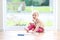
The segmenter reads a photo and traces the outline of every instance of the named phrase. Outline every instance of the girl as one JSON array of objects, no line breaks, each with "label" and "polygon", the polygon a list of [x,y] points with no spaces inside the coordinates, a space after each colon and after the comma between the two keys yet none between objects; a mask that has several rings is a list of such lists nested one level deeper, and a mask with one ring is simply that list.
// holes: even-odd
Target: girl
[{"label": "girl", "polygon": [[35,25],[36,28],[35,28],[34,32],[38,32],[39,33],[44,32],[44,27],[43,29],[44,26],[41,20],[38,19],[39,15],[37,11],[35,11],[34,13],[33,11],[32,18],[33,16],[33,21]]},{"label": "girl", "polygon": [[34,11],[32,15],[33,21],[32,19],[33,23],[30,23],[26,30],[28,33],[31,29],[32,31],[33,32],[38,32],[39,33],[44,32],[44,27],[43,29],[44,26],[42,22],[38,19],[39,15],[37,11],[35,11],[35,13]]}]

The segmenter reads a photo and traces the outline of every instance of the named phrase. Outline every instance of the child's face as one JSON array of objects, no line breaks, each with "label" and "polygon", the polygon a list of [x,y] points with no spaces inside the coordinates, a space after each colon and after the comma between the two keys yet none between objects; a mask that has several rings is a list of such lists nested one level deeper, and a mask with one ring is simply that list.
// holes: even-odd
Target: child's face
[{"label": "child's face", "polygon": [[38,17],[38,13],[36,12],[35,11],[32,15],[33,19],[37,19]]}]

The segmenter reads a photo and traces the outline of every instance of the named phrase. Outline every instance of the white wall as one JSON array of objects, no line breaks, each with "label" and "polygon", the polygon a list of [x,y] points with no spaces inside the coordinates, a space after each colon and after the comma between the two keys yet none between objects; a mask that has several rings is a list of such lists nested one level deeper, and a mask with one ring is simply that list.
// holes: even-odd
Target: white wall
[{"label": "white wall", "polygon": [[4,30],[3,29],[3,17],[2,6],[2,0],[0,0],[0,31]]},{"label": "white wall", "polygon": [[58,4],[58,10],[56,11],[58,11],[57,15],[58,13],[58,19],[57,17],[58,21],[58,24],[57,22],[58,26],[58,30],[60,31],[60,0],[58,0],[57,6]]}]

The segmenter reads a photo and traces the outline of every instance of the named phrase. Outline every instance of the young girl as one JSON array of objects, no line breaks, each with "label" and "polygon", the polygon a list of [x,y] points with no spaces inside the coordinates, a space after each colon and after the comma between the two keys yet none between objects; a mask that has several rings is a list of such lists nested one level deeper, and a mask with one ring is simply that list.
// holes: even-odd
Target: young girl
[{"label": "young girl", "polygon": [[32,19],[33,23],[30,23],[26,30],[28,33],[31,29],[32,31],[33,32],[38,32],[39,33],[44,32],[44,26],[42,22],[38,19],[39,15],[37,11],[35,11],[35,13],[34,11],[32,15],[33,21]]},{"label": "young girl", "polygon": [[33,12],[32,17],[33,17],[33,21],[36,27],[34,31],[34,32],[38,32],[39,33],[44,31],[44,27],[43,29],[44,26],[41,20],[38,19],[39,15],[38,12],[34,11],[36,12]]}]

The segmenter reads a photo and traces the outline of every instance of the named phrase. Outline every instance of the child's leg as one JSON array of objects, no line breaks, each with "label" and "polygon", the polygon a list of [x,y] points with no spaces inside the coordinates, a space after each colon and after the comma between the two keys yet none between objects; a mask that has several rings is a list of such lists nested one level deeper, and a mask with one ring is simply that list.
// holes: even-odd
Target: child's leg
[{"label": "child's leg", "polygon": [[36,30],[34,29],[36,28],[32,28],[32,31]]},{"label": "child's leg", "polygon": [[32,28],[32,33],[34,33],[35,28]]},{"label": "child's leg", "polygon": [[25,28],[26,32],[29,32],[29,29],[27,28]]},{"label": "child's leg", "polygon": [[28,33],[31,29],[33,32],[35,28],[35,25],[31,24],[25,29]]},{"label": "child's leg", "polygon": [[41,33],[45,32],[44,31],[44,28],[40,27],[39,27],[36,32]]},{"label": "child's leg", "polygon": [[24,29],[28,32],[31,30],[32,30],[34,29],[30,26]]}]

